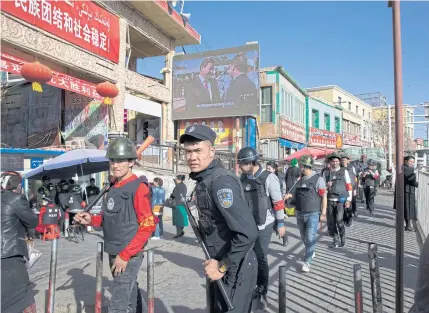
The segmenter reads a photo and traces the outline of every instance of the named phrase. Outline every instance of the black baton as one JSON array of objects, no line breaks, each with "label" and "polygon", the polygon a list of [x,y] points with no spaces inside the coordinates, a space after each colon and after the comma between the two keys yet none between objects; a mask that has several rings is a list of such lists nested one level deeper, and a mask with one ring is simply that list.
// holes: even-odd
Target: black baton
[{"label": "black baton", "polygon": [[[188,214],[190,223],[200,245],[201,246],[207,260],[212,258],[211,257],[204,241],[201,234],[196,221],[185,199],[182,194],[180,194],[181,200],[184,204],[186,210]],[[221,280],[221,279],[214,281],[217,285],[228,308],[228,312],[234,309],[234,307],[229,297]]]}]

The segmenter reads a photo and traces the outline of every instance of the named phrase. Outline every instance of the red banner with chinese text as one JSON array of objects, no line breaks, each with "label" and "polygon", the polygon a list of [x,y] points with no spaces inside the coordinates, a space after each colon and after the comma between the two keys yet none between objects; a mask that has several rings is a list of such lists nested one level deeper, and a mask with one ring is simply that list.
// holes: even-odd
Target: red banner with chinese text
[{"label": "red banner with chinese text", "polygon": [[114,62],[118,64],[119,56],[119,18],[90,1],[74,1],[64,0],[60,1],[44,0],[16,0],[14,1],[2,1],[1,6],[1,10],[13,16],[69,42]]},{"label": "red banner with chinese text", "polygon": [[362,141],[360,136],[344,132],[343,135],[343,142],[345,145],[362,146]]},{"label": "red banner with chinese text", "polygon": [[290,140],[295,142],[306,143],[306,136],[304,127],[300,125],[289,120],[283,116],[280,116],[280,137],[285,139]]},{"label": "red banner with chinese text", "polygon": [[[53,71],[53,76],[50,82],[46,83],[53,86],[80,94],[91,98],[98,99],[104,99],[96,92],[96,85],[90,83],[73,77],[59,72]],[[28,62],[16,57],[14,57],[5,53],[1,53],[1,59],[0,66],[2,71],[6,71],[15,74],[20,75],[20,67]]]},{"label": "red banner with chinese text", "polygon": [[337,146],[337,134],[334,132],[328,131],[321,129],[309,127],[310,134],[309,137],[309,145],[324,147],[331,148],[336,148]]}]

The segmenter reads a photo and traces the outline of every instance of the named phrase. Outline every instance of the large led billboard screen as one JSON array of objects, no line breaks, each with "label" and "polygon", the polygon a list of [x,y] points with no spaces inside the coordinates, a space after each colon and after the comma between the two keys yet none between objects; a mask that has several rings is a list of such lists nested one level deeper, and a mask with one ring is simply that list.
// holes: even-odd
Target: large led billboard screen
[{"label": "large led billboard screen", "polygon": [[244,46],[193,54],[176,55],[173,59],[173,109],[172,114],[174,120],[217,117],[225,117],[259,115],[259,45],[255,43]]}]

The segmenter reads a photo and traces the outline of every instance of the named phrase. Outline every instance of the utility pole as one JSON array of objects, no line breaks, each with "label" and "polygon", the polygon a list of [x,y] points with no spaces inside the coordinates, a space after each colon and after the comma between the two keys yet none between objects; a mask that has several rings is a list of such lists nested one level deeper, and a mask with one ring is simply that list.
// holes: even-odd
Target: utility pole
[{"label": "utility pole", "polygon": [[395,196],[396,206],[396,282],[395,295],[396,293],[395,310],[396,313],[404,313],[404,297],[403,293],[404,273],[404,188],[404,176],[402,166],[404,155],[404,130],[403,110],[402,61],[401,36],[400,11],[400,0],[390,1],[388,5],[392,10],[393,36],[394,60],[394,76],[395,98],[395,122],[396,144],[396,182],[395,186],[396,190]]},{"label": "utility pole", "polygon": [[391,113],[391,109],[389,104],[387,105],[388,115],[388,155],[388,168],[392,169],[393,162],[392,161],[393,156],[392,155],[392,130]]}]

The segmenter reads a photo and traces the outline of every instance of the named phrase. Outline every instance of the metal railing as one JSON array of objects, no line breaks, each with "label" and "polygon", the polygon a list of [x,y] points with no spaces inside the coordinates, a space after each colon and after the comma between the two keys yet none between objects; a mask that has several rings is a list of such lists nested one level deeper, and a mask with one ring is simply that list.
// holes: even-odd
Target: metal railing
[{"label": "metal railing", "polygon": [[419,185],[416,189],[416,212],[417,222],[426,238],[429,234],[429,173],[420,171],[419,170],[417,180]]}]

